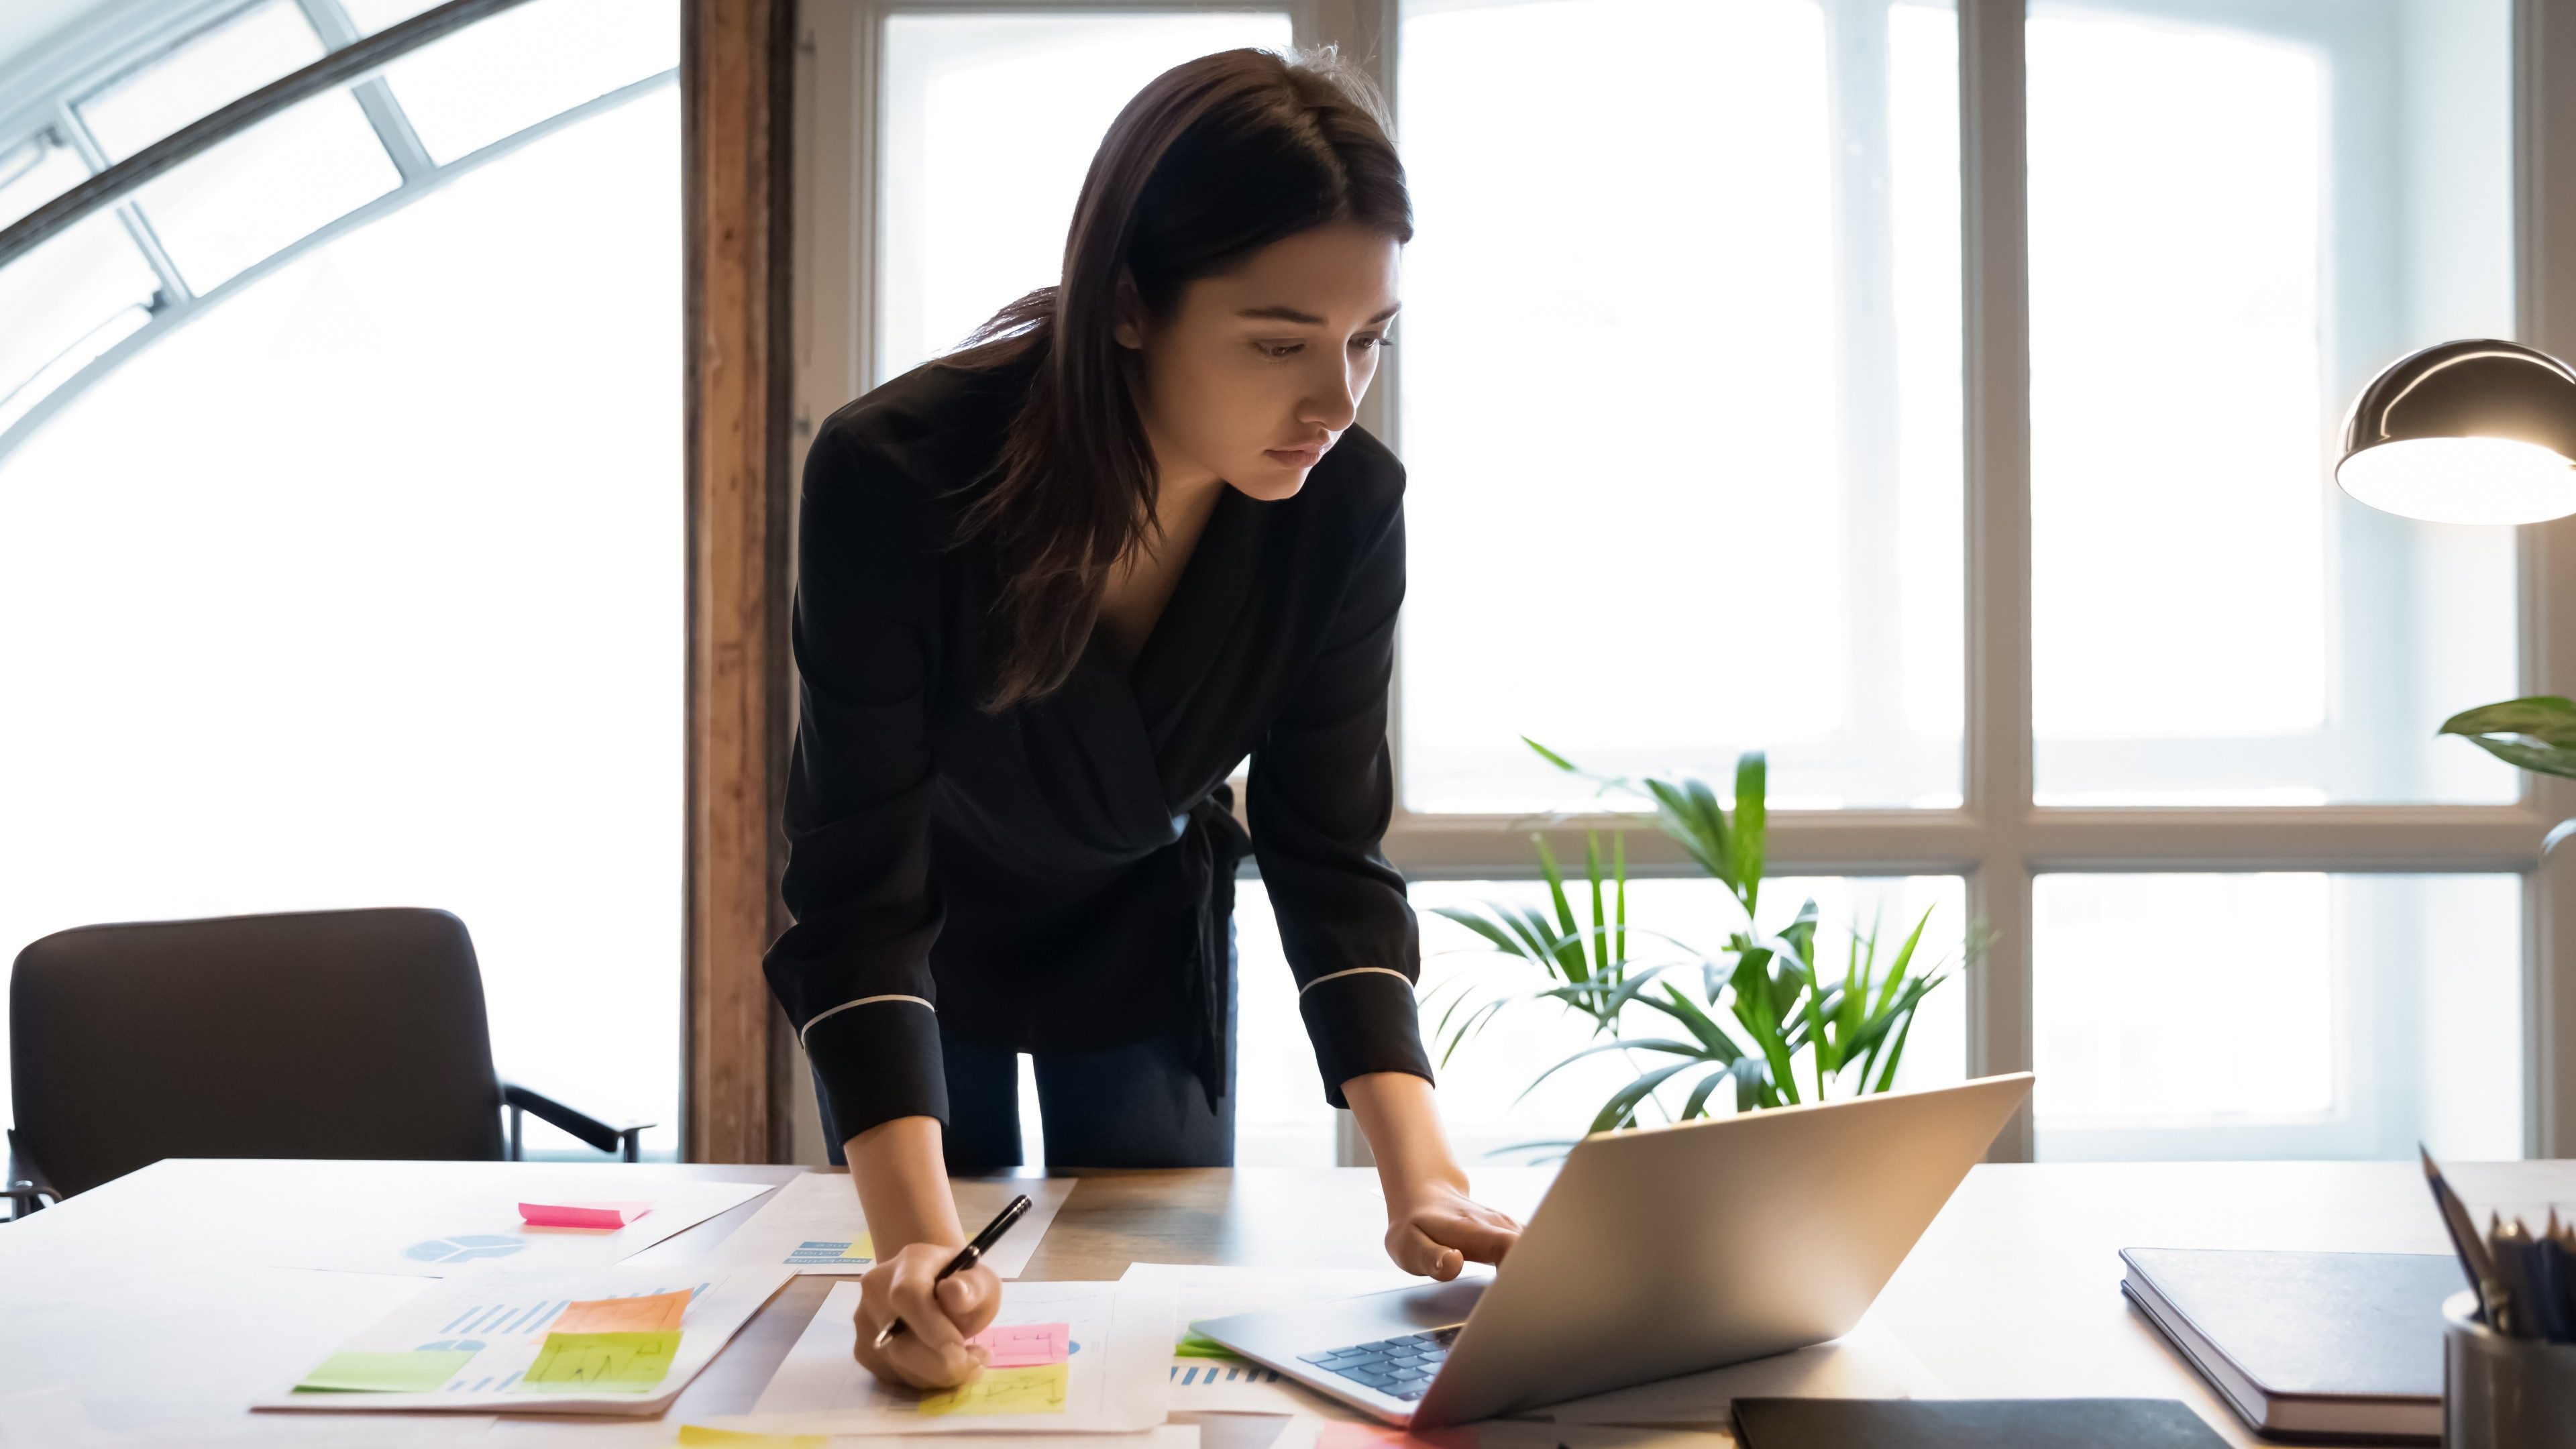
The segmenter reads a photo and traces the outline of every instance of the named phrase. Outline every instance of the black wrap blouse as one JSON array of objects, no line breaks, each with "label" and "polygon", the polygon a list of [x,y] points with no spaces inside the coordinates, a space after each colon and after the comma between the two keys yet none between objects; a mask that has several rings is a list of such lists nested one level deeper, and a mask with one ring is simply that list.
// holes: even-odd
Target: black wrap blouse
[{"label": "black wrap blouse", "polygon": [[[1225,488],[1159,622],[1127,672],[1092,645],[1058,692],[997,714],[985,711],[1000,640],[992,611],[1003,573],[987,540],[958,541],[959,515],[991,482],[1004,432],[1032,375],[1027,361],[985,372],[926,364],[839,410],[818,431],[803,476],[793,633],[801,700],[784,816],[791,849],[782,892],[795,922],[767,952],[764,971],[815,1067],[833,1124],[844,1137],[907,1114],[948,1118],[939,1032],[1015,1050],[1086,1049],[1180,1033],[1213,1104],[1224,1088],[1233,877],[1248,850],[1270,894],[1329,1102],[1352,1075],[1393,1070],[1431,1077],[1416,1021],[1418,948],[1403,881],[1379,848],[1393,805],[1387,695],[1405,573],[1401,464],[1357,426],[1324,455],[1295,498],[1265,503]],[[1248,833],[1236,822],[1227,778],[1249,754]]]}]

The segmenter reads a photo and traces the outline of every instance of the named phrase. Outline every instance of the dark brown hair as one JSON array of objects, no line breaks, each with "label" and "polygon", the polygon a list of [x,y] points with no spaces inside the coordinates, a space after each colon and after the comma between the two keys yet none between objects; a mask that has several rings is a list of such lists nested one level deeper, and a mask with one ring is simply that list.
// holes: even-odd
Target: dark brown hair
[{"label": "dark brown hair", "polygon": [[1037,354],[1029,392],[1005,439],[997,483],[965,514],[963,537],[991,534],[1000,545],[1007,576],[996,606],[1003,635],[997,674],[985,706],[995,712],[1051,693],[1070,675],[1095,625],[1112,566],[1154,528],[1155,463],[1133,395],[1132,361],[1113,337],[1120,288],[1130,284],[1148,316],[1168,316],[1189,281],[1223,273],[1261,247],[1319,226],[1353,222],[1405,243],[1413,236],[1408,189],[1373,88],[1329,49],[1287,54],[1242,48],[1191,60],[1158,76],[1130,101],[1109,128],[1086,176],[1069,229],[1060,283],[1019,298],[989,320],[944,365],[979,370],[999,368]]}]

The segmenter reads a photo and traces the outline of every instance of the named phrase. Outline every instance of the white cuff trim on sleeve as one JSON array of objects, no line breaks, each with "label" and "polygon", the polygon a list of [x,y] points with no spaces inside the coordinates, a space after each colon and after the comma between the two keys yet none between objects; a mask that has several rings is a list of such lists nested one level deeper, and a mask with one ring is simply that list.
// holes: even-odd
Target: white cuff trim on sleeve
[{"label": "white cuff trim on sleeve", "polygon": [[1409,990],[1415,986],[1414,980],[1391,968],[1375,967],[1358,967],[1326,974],[1307,983],[1299,990],[1300,997],[1317,986],[1336,979],[1370,973],[1390,975],[1405,983]]},{"label": "white cuff trim on sleeve", "polygon": [[814,1026],[839,1013],[870,1004],[893,1002],[917,1004],[936,1013],[933,1004],[925,998],[906,994],[880,994],[843,1003],[818,1014],[806,1023],[799,1033],[799,1045],[803,1047]]}]

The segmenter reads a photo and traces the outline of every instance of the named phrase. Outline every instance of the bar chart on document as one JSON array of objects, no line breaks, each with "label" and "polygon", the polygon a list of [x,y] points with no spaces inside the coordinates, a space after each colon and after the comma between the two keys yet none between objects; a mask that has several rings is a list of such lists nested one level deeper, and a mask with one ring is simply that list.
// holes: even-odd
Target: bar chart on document
[{"label": "bar chart on document", "polygon": [[[566,1297],[542,1296],[529,1301],[526,1294],[494,1293],[491,1302],[475,1301],[463,1305],[435,1330],[435,1336],[407,1346],[401,1351],[424,1353],[470,1353],[483,1360],[483,1351],[505,1339],[526,1339],[565,1314],[576,1300]],[[529,1340],[519,1354],[491,1355],[488,1362],[472,1362],[480,1372],[471,1379],[460,1377],[446,1385],[446,1392],[481,1393],[515,1389],[536,1356],[534,1340]],[[692,1300],[708,1286],[703,1283],[682,1284],[675,1281],[667,1291],[686,1292]]]},{"label": "bar chart on document", "polygon": [[283,1392],[256,1401],[261,1408],[310,1410],[533,1409],[650,1414],[668,1403],[791,1275],[784,1269],[655,1269],[619,1266],[572,1273],[495,1270],[449,1278],[355,1335]]},{"label": "bar chart on document", "polygon": [[1238,1357],[1193,1331],[1199,1321],[1411,1286],[1421,1281],[1396,1269],[1255,1268],[1139,1263],[1132,1263],[1120,1282],[1154,1286],[1173,1295],[1175,1319],[1167,1368],[1173,1412],[1218,1412],[1311,1415],[1357,1419],[1361,1414],[1267,1368]]}]

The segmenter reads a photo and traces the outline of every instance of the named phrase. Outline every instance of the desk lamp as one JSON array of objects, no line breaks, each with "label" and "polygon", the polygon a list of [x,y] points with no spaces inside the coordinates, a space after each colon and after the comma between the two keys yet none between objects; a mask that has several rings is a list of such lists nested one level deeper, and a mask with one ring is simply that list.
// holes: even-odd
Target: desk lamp
[{"label": "desk lamp", "polygon": [[2476,339],[2445,343],[2413,353],[2386,368],[2360,392],[2346,421],[2337,481],[2355,499],[2385,511],[2430,522],[2521,525],[2576,514],[2576,370],[2548,354],[2507,341]]},{"label": "desk lamp", "polygon": [[[2576,513],[2576,370],[2548,354],[2507,341],[2474,339],[2445,343],[2413,353],[2386,368],[2361,391],[2347,419],[2336,481],[2357,500],[2392,513],[2432,522],[2507,525],[2540,522]],[[2444,722],[2438,733],[2461,735],[2510,765],[2576,779],[2576,700],[2539,695],[2466,710]],[[2542,845],[2543,854],[2576,832],[2576,819],[2553,828]]]}]

